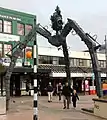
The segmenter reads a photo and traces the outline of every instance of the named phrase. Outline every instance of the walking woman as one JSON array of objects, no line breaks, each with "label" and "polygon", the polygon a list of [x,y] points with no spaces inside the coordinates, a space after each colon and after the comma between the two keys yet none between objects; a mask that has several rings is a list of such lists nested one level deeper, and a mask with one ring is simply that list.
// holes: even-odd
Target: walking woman
[{"label": "walking woman", "polygon": [[73,90],[72,97],[73,107],[76,108],[76,104],[77,100],[79,100],[78,94],[77,94],[76,90]]}]

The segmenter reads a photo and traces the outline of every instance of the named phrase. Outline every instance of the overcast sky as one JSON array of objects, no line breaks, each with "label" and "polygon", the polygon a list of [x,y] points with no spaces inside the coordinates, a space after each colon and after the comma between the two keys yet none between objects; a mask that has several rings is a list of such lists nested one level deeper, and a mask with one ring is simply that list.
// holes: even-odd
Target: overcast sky
[{"label": "overcast sky", "polygon": [[[107,0],[2,0],[2,1],[0,4],[1,7],[3,7],[17,10],[30,13],[37,15],[37,21],[42,24],[40,25],[46,26],[50,26],[50,16],[54,11],[54,10],[58,4],[59,6],[62,11],[63,17],[64,22],[66,22],[66,19],[69,18],[76,20],[81,27],[82,27],[84,31],[89,33],[89,31],[92,35],[97,34],[98,36],[98,40],[100,43],[104,43],[104,35],[107,34]],[[72,34],[70,34],[67,38],[68,46],[70,46],[72,50],[76,50],[78,51],[86,49],[86,48],[83,42],[81,42],[80,38],[76,36],[72,36]],[[51,46],[48,42],[47,40],[42,37],[39,36],[38,38],[38,42],[39,46]]]}]

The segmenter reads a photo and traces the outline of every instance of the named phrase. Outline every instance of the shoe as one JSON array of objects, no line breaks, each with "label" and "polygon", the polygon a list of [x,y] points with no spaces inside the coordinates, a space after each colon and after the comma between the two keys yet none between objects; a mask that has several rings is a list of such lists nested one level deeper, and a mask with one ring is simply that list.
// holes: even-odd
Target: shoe
[{"label": "shoe", "polygon": [[66,109],[66,107],[62,108],[65,109]]},{"label": "shoe", "polygon": [[66,108],[69,109],[69,107]]},{"label": "shoe", "polygon": [[51,100],[50,102],[52,102]]},{"label": "shoe", "polygon": [[50,102],[49,100],[48,102]]}]

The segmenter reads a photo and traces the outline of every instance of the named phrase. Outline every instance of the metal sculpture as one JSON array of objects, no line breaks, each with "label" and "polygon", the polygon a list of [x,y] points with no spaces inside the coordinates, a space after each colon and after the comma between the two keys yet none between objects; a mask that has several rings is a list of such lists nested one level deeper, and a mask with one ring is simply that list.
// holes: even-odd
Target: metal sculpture
[{"label": "metal sculpture", "polygon": [[[68,19],[68,21],[63,27],[62,17],[61,12],[58,6],[57,7],[53,16],[51,16],[52,25],[53,31],[54,29],[56,31],[56,35],[52,36],[50,32],[45,28],[40,26],[39,24],[35,25],[33,29],[26,35],[24,41],[18,43],[12,50],[12,54],[12,56],[11,56],[7,54],[11,59],[11,62],[6,72],[5,78],[6,86],[6,107],[8,111],[10,96],[10,78],[12,73],[15,66],[16,61],[18,57],[24,48],[26,48],[28,42],[33,41],[35,40],[35,36],[36,32],[43,36],[44,37],[48,39],[49,43],[57,47],[62,46],[64,55],[65,63],[65,67],[67,78],[70,84],[70,70],[69,57],[67,48],[66,39],[67,35],[69,34],[72,29],[78,34],[81,39],[86,45],[88,47],[92,62],[93,71],[95,75],[96,84],[97,90],[97,94],[100,98],[101,97],[103,96],[101,86],[101,72],[98,63],[97,53],[96,51],[100,46],[101,45],[96,46],[96,41],[88,34],[83,31],[80,27],[74,20]],[[36,59],[35,52],[34,57],[35,55],[34,60],[35,64],[34,65],[34,93],[35,91],[34,98],[34,120],[36,120],[38,119],[37,98],[37,78],[36,74],[37,72],[36,63]],[[34,45],[34,49],[36,49],[36,41],[35,41]],[[13,51],[13,50],[15,47],[15,51]],[[35,107],[36,105],[36,109]]]}]

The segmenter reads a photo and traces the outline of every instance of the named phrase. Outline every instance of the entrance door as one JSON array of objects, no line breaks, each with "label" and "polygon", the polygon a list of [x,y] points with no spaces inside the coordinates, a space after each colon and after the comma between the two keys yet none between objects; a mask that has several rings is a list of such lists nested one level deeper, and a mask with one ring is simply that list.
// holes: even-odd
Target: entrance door
[{"label": "entrance door", "polygon": [[41,95],[46,95],[47,93],[46,88],[50,80],[48,72],[47,74],[43,74],[41,73],[38,77],[39,83],[38,83],[40,86]]},{"label": "entrance door", "polygon": [[75,90],[76,88],[77,92],[81,93],[82,91],[82,77],[81,79],[79,78],[74,78],[73,81],[73,86]]},{"label": "entrance door", "polygon": [[16,74],[15,77],[15,96],[20,96],[21,95],[20,84],[20,74]]}]

